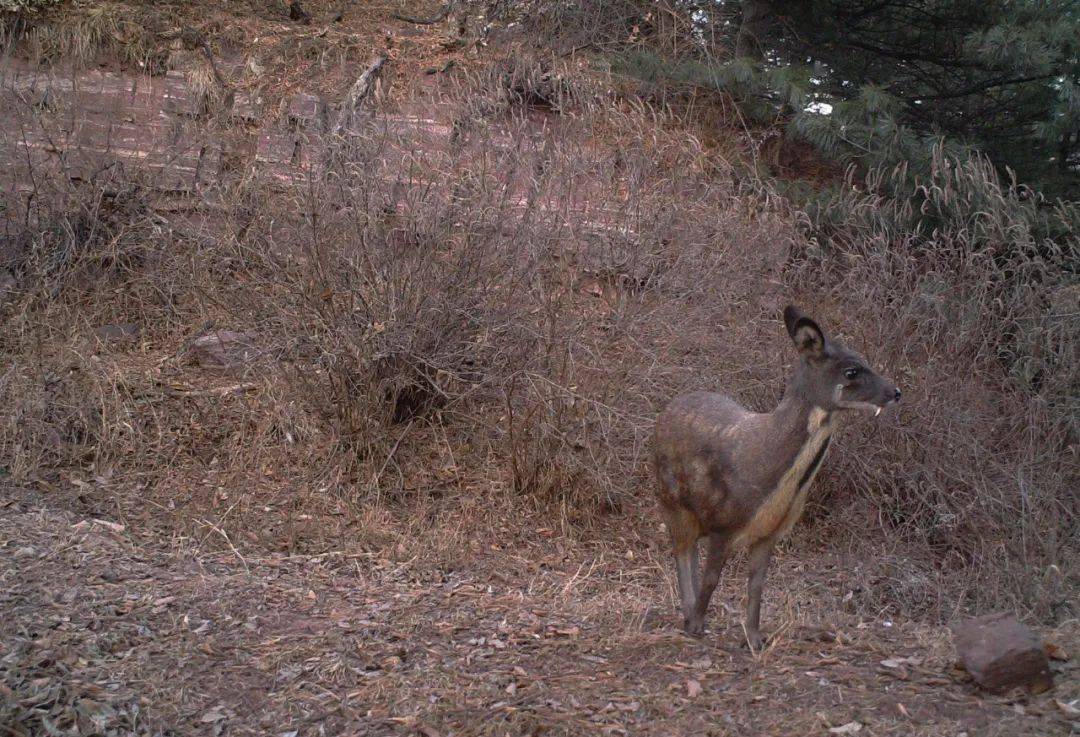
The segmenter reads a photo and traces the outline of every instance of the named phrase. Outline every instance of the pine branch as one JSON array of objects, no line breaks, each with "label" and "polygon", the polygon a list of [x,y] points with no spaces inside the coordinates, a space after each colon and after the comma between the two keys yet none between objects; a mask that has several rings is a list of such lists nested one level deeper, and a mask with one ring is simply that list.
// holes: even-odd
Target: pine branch
[{"label": "pine branch", "polygon": [[914,101],[929,101],[955,99],[1002,87],[1056,78],[1059,74],[1041,74],[1015,78],[1001,78],[994,80],[988,80],[965,89],[948,93],[913,98]]}]

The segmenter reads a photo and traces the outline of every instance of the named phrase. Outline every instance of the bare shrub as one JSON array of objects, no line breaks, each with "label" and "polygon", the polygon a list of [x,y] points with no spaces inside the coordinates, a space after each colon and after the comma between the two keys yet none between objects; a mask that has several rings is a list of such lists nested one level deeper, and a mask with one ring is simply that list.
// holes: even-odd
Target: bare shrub
[{"label": "bare shrub", "polygon": [[[647,413],[637,408],[632,427],[619,403],[630,389],[637,360],[621,360],[606,346],[624,338],[624,317],[599,304],[587,284],[600,269],[565,265],[596,260],[581,231],[605,233],[619,212],[592,212],[576,187],[595,181],[597,161],[581,159],[582,147],[561,135],[524,147],[507,148],[501,141],[523,129],[525,122],[506,108],[493,129],[479,127],[445,151],[424,151],[424,166],[418,166],[408,140],[386,129],[379,118],[323,154],[324,167],[287,209],[293,217],[254,221],[242,245],[250,288],[239,296],[257,331],[280,353],[292,391],[318,415],[332,419],[338,451],[327,465],[360,463],[347,473],[362,488],[377,488],[389,463],[396,468],[400,442],[413,424],[451,426],[467,434],[476,453],[499,458],[507,487],[517,495],[564,504],[586,519],[599,507],[616,508],[631,489],[627,479],[613,470],[628,460],[622,438],[633,435],[632,458],[639,464]],[[632,268],[633,279],[609,285],[612,296],[641,289],[658,265],[656,252],[645,262],[624,247],[617,269]],[[628,168],[647,167],[633,197],[643,197],[662,165],[642,154]],[[490,82],[482,78],[453,100],[467,109]],[[673,244],[673,217],[647,227],[668,229],[667,235],[650,233],[650,240]],[[619,186],[621,172],[604,183],[600,199]],[[622,202],[644,220],[643,202]],[[628,167],[608,152],[603,167]],[[245,207],[264,211],[276,206],[262,200]],[[642,311],[622,305],[623,316]]]},{"label": "bare shrub", "polygon": [[519,257],[512,241],[493,232],[483,220],[486,210],[458,202],[451,191],[440,191],[417,180],[402,188],[403,202],[387,201],[379,165],[370,157],[379,150],[354,141],[337,150],[330,168],[296,204],[299,218],[274,232],[264,232],[265,221],[251,227],[245,252],[248,268],[259,277],[237,297],[250,307],[258,328],[286,359],[287,374],[298,396],[315,403],[314,410],[333,419],[342,448],[382,464],[394,443],[393,426],[437,414],[455,416],[480,398],[491,399],[492,386],[520,366],[522,352],[530,350],[529,336],[522,328],[520,300],[529,285],[530,263]]},{"label": "bare shrub", "polygon": [[15,275],[16,279],[43,290],[32,295],[34,308],[43,309],[62,291],[94,288],[104,279],[123,279],[144,266],[153,249],[155,217],[146,206],[141,189],[133,180],[116,183],[105,182],[84,191],[68,187],[54,191],[51,196],[42,197],[20,228],[8,220],[1,267]]}]

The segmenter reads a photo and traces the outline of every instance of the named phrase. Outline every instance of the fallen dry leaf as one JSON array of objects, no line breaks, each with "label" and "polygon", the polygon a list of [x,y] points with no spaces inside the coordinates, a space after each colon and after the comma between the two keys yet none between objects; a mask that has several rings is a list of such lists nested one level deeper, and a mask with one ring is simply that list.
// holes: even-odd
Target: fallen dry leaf
[{"label": "fallen dry leaf", "polygon": [[699,681],[692,679],[686,681],[686,687],[688,698],[695,698],[701,694],[703,689]]},{"label": "fallen dry leaf", "polygon": [[897,657],[895,658],[891,658],[880,661],[881,665],[890,668],[898,668],[905,665],[917,666],[921,664],[921,658],[913,657]]},{"label": "fallen dry leaf", "polygon": [[203,723],[212,723],[218,721],[224,720],[226,717],[217,707],[206,712],[201,716],[200,721]]},{"label": "fallen dry leaf", "polygon": [[1059,710],[1069,719],[1076,719],[1080,718],[1080,709],[1076,705],[1079,700],[1075,699],[1070,702],[1066,702],[1056,699],[1055,698],[1055,703]]},{"label": "fallen dry leaf", "polygon": [[1046,654],[1050,659],[1064,662],[1069,660],[1069,655],[1059,646],[1050,642],[1044,642],[1044,650]]},{"label": "fallen dry leaf", "polygon": [[100,519],[82,520],[71,527],[76,530],[82,531],[93,525],[103,527],[115,533],[122,533],[127,528],[122,524]]}]

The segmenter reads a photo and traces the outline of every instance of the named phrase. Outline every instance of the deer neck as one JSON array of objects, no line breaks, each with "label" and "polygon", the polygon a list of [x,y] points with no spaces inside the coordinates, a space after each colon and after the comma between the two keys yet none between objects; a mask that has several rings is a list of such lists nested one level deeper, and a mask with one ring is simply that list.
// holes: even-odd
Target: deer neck
[{"label": "deer neck", "polygon": [[833,425],[831,414],[792,395],[785,397],[774,411],[768,415],[765,425],[766,438],[760,447],[767,448],[768,455],[760,460],[758,481],[756,487],[760,495],[758,506],[749,522],[737,535],[736,544],[748,544],[764,538],[779,538],[787,534],[801,515],[807,492],[828,448]]},{"label": "deer neck", "polygon": [[813,435],[821,433],[831,434],[833,425],[833,413],[813,405],[792,392],[788,392],[773,411],[769,415],[769,433],[778,440],[786,444],[790,442],[800,446]]},{"label": "deer neck", "polygon": [[834,414],[803,399],[795,393],[789,391],[770,415],[766,424],[769,438],[768,446],[772,448],[769,491],[785,496],[797,495],[806,489],[821,463],[829,445],[834,426]]}]

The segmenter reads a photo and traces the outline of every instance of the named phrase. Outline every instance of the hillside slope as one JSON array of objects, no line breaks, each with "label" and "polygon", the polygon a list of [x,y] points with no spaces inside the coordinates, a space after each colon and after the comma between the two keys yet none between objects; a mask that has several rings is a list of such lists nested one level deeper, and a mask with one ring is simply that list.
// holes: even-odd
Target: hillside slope
[{"label": "hillside slope", "polygon": [[[0,401],[7,409],[0,421],[0,726],[15,734],[98,732],[108,734],[786,734],[1043,735],[1076,729],[1067,705],[1077,699],[1075,484],[1076,292],[1013,210],[1027,196],[1003,189],[976,163],[941,162],[944,179],[926,200],[941,218],[932,236],[898,229],[909,209],[848,181],[814,222],[759,174],[782,141],[723,117],[724,101],[693,100],[702,118],[646,104],[632,82],[606,74],[602,57],[537,57],[478,11],[441,16],[437,5],[403,12],[399,2],[303,2],[312,22],[290,21],[285,3],[62,4],[27,28],[0,73],[4,230],[0,238]],[[723,389],[758,410],[775,403],[793,354],[777,317],[785,302],[800,302],[904,386],[903,408],[844,429],[819,478],[807,519],[779,549],[764,597],[767,651],[755,657],[739,645],[743,570],[732,564],[718,590],[705,640],[680,634],[667,538],[652,504],[647,442],[657,408],[682,389]],[[947,622],[986,609],[1015,610],[1056,645],[1058,687],[1043,695],[986,696],[956,667]],[[832,183],[840,174],[790,147],[778,170]],[[948,207],[971,202],[972,222]],[[827,239],[821,221],[841,222]]]}]

